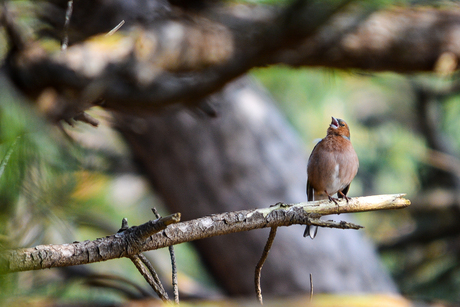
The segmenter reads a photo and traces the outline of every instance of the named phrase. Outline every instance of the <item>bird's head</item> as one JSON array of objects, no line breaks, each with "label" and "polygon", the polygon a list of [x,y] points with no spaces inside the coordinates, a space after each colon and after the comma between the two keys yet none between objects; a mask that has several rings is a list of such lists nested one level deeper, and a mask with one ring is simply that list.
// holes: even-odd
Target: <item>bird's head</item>
[{"label": "bird's head", "polygon": [[349,128],[347,124],[344,120],[335,118],[336,117],[332,117],[332,120],[330,125],[327,131],[327,135],[337,135],[342,136],[348,139],[349,141],[350,137],[350,133]]}]

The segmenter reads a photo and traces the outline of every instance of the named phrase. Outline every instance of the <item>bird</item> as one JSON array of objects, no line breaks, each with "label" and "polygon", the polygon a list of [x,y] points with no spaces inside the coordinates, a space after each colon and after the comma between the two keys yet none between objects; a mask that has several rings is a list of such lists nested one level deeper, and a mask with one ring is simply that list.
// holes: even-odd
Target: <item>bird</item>
[{"label": "bird", "polygon": [[[359,160],[350,140],[350,131],[348,125],[344,120],[332,117],[332,121],[327,130],[327,135],[316,144],[309,158],[307,166],[307,180],[306,191],[308,201],[328,199],[337,205],[337,200],[332,196],[337,193],[338,198],[345,198],[348,204],[349,199],[347,196],[351,183],[358,171],[359,165]],[[312,233],[309,224],[304,233],[304,237],[309,236],[313,239],[316,235],[317,229]]]}]

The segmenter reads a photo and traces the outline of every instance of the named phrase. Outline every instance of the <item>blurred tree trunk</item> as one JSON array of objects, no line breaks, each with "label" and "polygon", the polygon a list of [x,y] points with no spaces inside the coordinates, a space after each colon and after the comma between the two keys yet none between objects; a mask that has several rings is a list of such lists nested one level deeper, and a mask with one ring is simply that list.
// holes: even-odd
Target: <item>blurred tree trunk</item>
[{"label": "blurred tree trunk", "polygon": [[[182,212],[183,221],[214,213],[260,207],[267,207],[278,202],[296,202],[305,201],[306,157],[301,141],[266,93],[246,76],[227,86],[223,91],[212,96],[209,100],[217,106],[218,118],[211,118],[195,114],[189,110],[169,110],[160,115],[143,118],[117,114],[117,127],[129,144],[140,169],[144,173],[170,210]],[[265,294],[289,294],[309,291],[309,274],[313,273],[315,292],[397,292],[396,288],[389,276],[382,268],[371,243],[363,238],[363,232],[321,229],[315,240],[302,238],[303,228],[295,226],[279,230],[267,262],[262,271],[262,289]],[[196,241],[195,245],[212,274],[226,292],[232,295],[246,295],[254,293],[253,278],[254,268],[262,252],[269,230],[265,229]]]}]

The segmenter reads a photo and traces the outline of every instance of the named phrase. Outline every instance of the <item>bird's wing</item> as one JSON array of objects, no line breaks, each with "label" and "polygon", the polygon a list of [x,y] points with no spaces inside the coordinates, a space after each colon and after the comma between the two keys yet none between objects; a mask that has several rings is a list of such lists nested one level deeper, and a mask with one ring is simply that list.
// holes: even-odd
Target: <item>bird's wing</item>
[{"label": "bird's wing", "polygon": [[308,201],[313,201],[313,189],[311,185],[309,180],[307,180],[306,190],[307,198]]}]

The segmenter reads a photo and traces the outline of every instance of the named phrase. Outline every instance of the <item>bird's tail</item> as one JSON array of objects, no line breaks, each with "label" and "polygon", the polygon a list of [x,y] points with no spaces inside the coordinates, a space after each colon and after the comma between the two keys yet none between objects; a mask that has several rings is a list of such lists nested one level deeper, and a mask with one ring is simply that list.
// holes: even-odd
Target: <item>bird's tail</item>
[{"label": "bird's tail", "polygon": [[[305,237],[309,236],[312,240],[313,239],[316,237],[318,230],[318,226],[306,225],[306,227],[303,236]],[[309,190],[307,186],[307,197],[308,201],[318,200],[327,199],[327,196],[314,193],[308,194]]]}]

